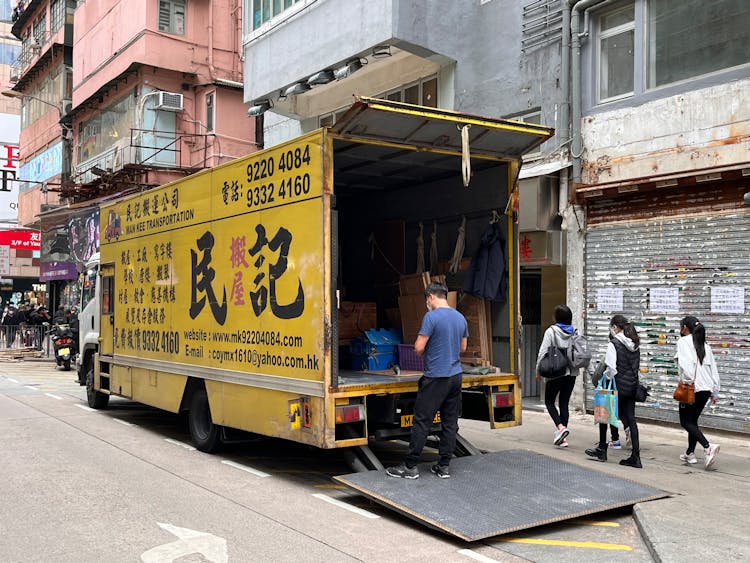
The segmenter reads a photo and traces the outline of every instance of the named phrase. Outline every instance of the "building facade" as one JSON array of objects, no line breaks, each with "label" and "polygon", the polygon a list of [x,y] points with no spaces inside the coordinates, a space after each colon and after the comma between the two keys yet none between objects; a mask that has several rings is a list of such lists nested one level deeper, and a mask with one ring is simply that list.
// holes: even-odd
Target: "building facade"
[{"label": "building facade", "polygon": [[[82,2],[70,0],[33,0],[25,3],[12,29],[23,45],[14,87],[29,115],[22,120],[22,166],[27,166],[28,195],[21,206],[28,217],[39,217],[43,240],[40,278],[54,283],[57,291],[56,303],[78,304],[77,280],[88,258],[98,249],[98,201],[118,195],[148,189],[255,151],[255,121],[247,118],[242,96],[242,68],[239,55],[242,19],[241,6],[231,0],[217,0],[199,3],[185,0]],[[55,131],[57,142],[48,137]]]},{"label": "building facade", "polygon": [[682,316],[693,315],[701,319],[716,357],[722,381],[721,401],[703,415],[707,425],[746,432],[750,429],[750,410],[745,373],[750,357],[750,318],[744,296],[750,284],[750,253],[747,245],[750,216],[742,197],[750,191],[750,47],[750,4],[739,0],[719,0],[708,3],[691,0],[631,0],[619,2],[589,2],[580,15],[580,160],[574,168],[574,196],[584,206],[586,220],[585,278],[574,288],[586,296],[586,330],[603,345],[611,314],[623,313],[640,327],[642,379],[653,388],[650,400],[639,407],[639,416],[676,421],[678,404],[671,398],[677,376],[673,358]]}]

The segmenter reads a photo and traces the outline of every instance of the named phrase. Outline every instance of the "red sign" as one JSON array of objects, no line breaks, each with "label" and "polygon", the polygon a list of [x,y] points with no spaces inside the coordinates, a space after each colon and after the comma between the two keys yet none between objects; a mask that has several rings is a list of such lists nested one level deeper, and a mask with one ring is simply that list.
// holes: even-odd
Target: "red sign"
[{"label": "red sign", "polygon": [[14,171],[18,169],[18,161],[20,157],[19,152],[19,145],[11,144],[0,144],[0,170]]},{"label": "red sign", "polygon": [[10,246],[11,249],[32,250],[41,250],[41,235],[40,231],[30,230],[5,230],[0,232],[0,245],[5,246]]}]

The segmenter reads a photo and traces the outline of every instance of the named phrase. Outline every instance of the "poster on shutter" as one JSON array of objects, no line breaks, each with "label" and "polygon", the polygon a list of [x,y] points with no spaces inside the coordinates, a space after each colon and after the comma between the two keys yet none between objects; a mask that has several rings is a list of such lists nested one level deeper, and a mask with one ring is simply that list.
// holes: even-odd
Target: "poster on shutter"
[{"label": "poster on shutter", "polygon": [[666,313],[675,313],[679,311],[678,294],[678,288],[649,288],[649,308],[651,312]]},{"label": "poster on shutter", "polygon": [[623,289],[619,288],[599,288],[597,291],[597,310],[603,312],[608,312],[623,311]]},{"label": "poster on shutter", "polygon": [[730,286],[713,286],[711,289],[711,313],[738,313],[742,314],[745,310],[744,297],[745,292],[744,287]]}]

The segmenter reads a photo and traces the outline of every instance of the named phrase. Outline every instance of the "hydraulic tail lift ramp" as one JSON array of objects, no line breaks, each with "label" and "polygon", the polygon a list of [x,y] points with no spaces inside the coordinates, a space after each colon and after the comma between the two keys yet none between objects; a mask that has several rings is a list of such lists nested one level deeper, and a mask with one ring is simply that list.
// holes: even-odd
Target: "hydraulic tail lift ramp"
[{"label": "hydraulic tail lift ramp", "polygon": [[617,508],[669,496],[665,492],[526,450],[510,450],[456,458],[451,463],[451,479],[439,479],[430,473],[430,463],[419,464],[421,478],[413,480],[388,477],[383,470],[333,477],[339,482],[357,491],[368,498],[427,526],[468,541],[472,541]]}]

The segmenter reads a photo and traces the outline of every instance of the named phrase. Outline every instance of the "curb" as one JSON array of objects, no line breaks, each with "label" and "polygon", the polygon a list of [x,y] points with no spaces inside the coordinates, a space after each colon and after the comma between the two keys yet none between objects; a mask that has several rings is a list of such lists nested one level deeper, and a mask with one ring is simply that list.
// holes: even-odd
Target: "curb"
[{"label": "curb", "polygon": [[632,515],[637,527],[642,540],[646,546],[651,556],[656,563],[662,563],[663,561],[659,554],[657,549],[652,540],[654,533],[640,507],[640,503],[636,503],[633,507]]}]

